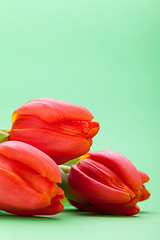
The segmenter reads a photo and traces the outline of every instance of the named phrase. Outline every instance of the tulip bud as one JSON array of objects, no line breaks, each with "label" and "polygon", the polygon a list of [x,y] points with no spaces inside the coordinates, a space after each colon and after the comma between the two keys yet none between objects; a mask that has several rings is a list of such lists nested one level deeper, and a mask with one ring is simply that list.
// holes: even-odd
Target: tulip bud
[{"label": "tulip bud", "polygon": [[68,174],[68,183],[71,190],[72,195],[77,200],[69,199],[70,203],[81,210],[96,211],[100,211],[109,213],[129,215],[137,214],[140,210],[138,206],[136,205],[138,201],[141,201],[149,198],[150,194],[144,187],[143,183],[149,180],[149,177],[145,173],[138,171],[130,161],[126,157],[119,153],[113,151],[105,150],[104,151],[94,152],[84,155],[80,161],[75,165],[71,166],[71,168]]},{"label": "tulip bud", "polygon": [[38,149],[25,143],[17,141],[8,141],[0,144],[0,209],[10,213],[21,215],[52,215],[61,212],[63,209],[63,205],[61,201],[64,197],[64,191],[56,185],[59,183],[62,181],[61,177],[61,173],[56,163],[48,156],[44,153]]},{"label": "tulip bud", "polygon": [[93,116],[87,109],[81,106],[76,105],[62,101],[50,98],[40,98],[28,102],[23,105],[13,112],[12,117],[12,127],[10,132],[9,130],[9,140],[15,140],[25,142],[31,145],[36,147],[41,150],[47,154],[56,161],[57,164],[61,164],[65,162],[83,155],[89,151],[92,144],[92,138],[98,133],[99,129],[99,123],[92,120]]}]

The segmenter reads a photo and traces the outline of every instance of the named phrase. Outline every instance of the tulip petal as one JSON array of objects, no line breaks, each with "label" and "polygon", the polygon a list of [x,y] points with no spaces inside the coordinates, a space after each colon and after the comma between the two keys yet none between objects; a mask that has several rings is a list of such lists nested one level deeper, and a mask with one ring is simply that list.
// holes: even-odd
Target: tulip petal
[{"label": "tulip petal", "polygon": [[93,205],[86,203],[87,204],[83,204],[79,202],[69,199],[67,200],[71,203],[70,204],[74,206],[80,210],[84,211],[97,212],[98,211],[96,207],[92,206]]},{"label": "tulip petal", "polygon": [[136,205],[131,207],[126,208],[122,208],[120,207],[116,209],[109,209],[109,210],[111,213],[123,215],[130,216],[138,214],[140,211],[140,210],[139,206]]},{"label": "tulip petal", "polygon": [[149,198],[151,194],[150,193],[145,187],[143,184],[143,190],[141,192],[141,196],[139,200],[139,201],[143,201],[148,199]]},{"label": "tulip petal", "polygon": [[90,152],[90,158],[94,160],[98,161],[114,169],[122,178],[126,183],[128,185],[134,189],[139,190],[141,190],[143,187],[142,181],[140,175],[138,171],[132,163],[123,155],[117,152],[109,150],[104,150],[102,151],[94,152]]},{"label": "tulip petal", "polygon": [[60,201],[56,201],[58,202],[53,202],[51,205],[44,208],[32,210],[27,210],[15,209],[7,210],[7,212],[18,215],[26,216],[41,215],[53,215],[61,212],[62,210],[63,212],[64,207],[63,203]]},{"label": "tulip petal", "polygon": [[[72,136],[52,131],[41,129],[40,130],[34,129],[34,135],[32,129],[17,129],[19,130],[15,130],[11,131],[9,139],[10,141],[13,139],[17,141],[20,141],[28,143],[33,146],[41,150],[47,154],[55,160],[57,164],[61,164],[65,162],[80,156],[89,151],[92,143],[92,140],[83,138],[82,136]],[[43,170],[44,167],[39,164],[39,168]],[[54,170],[51,170],[51,174],[53,179],[53,175],[52,172]],[[35,164],[36,166],[37,168],[37,164]],[[58,181],[60,181],[59,179],[58,177]]]},{"label": "tulip petal", "polygon": [[22,163],[15,161],[11,160],[13,159],[8,159],[8,158],[0,154],[0,167],[9,171],[19,176],[20,177],[32,187],[41,192],[47,194],[52,198],[57,195],[57,190],[58,186],[54,183],[50,181],[47,177],[43,177],[38,173],[31,168],[27,166]]},{"label": "tulip petal", "polygon": [[149,176],[145,173],[141,171],[139,171],[142,181],[142,183],[145,183],[149,181],[150,180]]},{"label": "tulip petal", "polygon": [[[52,130],[53,126],[54,125],[50,124],[49,123],[42,120],[41,119],[34,116],[24,116],[18,115],[16,120],[13,122],[11,131],[17,129],[47,129]],[[10,130],[8,133],[10,134]]]},{"label": "tulip petal", "polygon": [[79,161],[77,164],[78,169],[93,179],[105,185],[118,190],[123,191],[129,194],[131,198],[134,198],[136,195],[123,181],[119,175],[111,168],[101,163],[91,159],[87,158],[82,161]]},{"label": "tulip petal", "polygon": [[7,141],[9,142],[4,142],[0,144],[0,153],[8,158],[21,163],[33,169],[37,172],[44,177],[46,177],[52,181],[55,182],[61,182],[61,173],[57,165],[51,158],[41,151],[30,145],[22,142],[14,141]]},{"label": "tulip petal", "polygon": [[100,126],[98,122],[94,121],[90,122],[89,123],[89,130],[86,136],[86,138],[93,138],[98,132],[100,128]]},{"label": "tulip petal", "polygon": [[99,204],[104,203],[125,203],[129,201],[130,201],[130,197],[128,193],[115,189],[114,189],[99,182],[91,178],[84,173],[79,170],[77,166],[72,165],[70,171],[68,175],[68,182],[71,188],[71,191],[73,195],[77,200],[91,203],[93,206],[95,202]]},{"label": "tulip petal", "polygon": [[44,207],[50,205],[51,199],[47,194],[40,192],[37,190],[33,188],[25,181],[22,178],[15,174],[7,170],[0,167],[0,209],[7,211],[7,209],[12,209],[16,208],[21,209],[36,209]]},{"label": "tulip petal", "polygon": [[8,212],[15,214],[26,216],[39,215],[53,215],[61,212],[64,208],[64,206],[62,202],[61,201],[64,197],[64,193],[62,189],[58,187],[57,192],[57,193],[56,197],[52,198],[51,203],[49,206],[42,208],[38,209],[28,210],[16,209],[8,210]]},{"label": "tulip petal", "polygon": [[32,100],[26,103],[13,112],[12,119],[12,123],[17,119],[18,115],[33,115],[45,121],[50,123],[54,123],[60,121],[72,120],[73,121],[84,121],[82,120],[90,121],[93,119],[93,115],[85,108],[81,106],[76,105],[59,100],[50,98],[42,98],[38,99]]},{"label": "tulip petal", "polygon": [[[94,135],[90,133],[93,131],[95,136],[97,133],[99,129],[99,123],[95,121],[94,122],[82,121],[62,121],[52,124],[49,123],[44,121],[41,119],[34,116],[22,116],[20,115],[12,125],[12,130],[10,131],[17,129],[47,129],[53,131],[64,133],[71,135],[82,135],[87,138],[92,138],[93,136]],[[10,133],[10,132],[11,131],[7,132]]]},{"label": "tulip petal", "polygon": [[124,208],[120,205],[106,204],[105,209],[103,205],[103,208],[96,208],[98,207],[82,204],[80,203],[69,199],[69,202],[74,206],[79,209],[84,211],[97,212],[102,212],[104,214],[112,214],[125,215],[129,216],[134,215],[139,213],[140,209],[137,205],[131,207],[125,208]]}]

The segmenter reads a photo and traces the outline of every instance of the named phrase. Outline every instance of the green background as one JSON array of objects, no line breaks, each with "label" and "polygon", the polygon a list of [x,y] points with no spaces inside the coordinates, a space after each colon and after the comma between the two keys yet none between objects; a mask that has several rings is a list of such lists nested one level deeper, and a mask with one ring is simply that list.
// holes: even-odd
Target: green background
[{"label": "green background", "polygon": [[51,0],[0,0],[0,107],[1,113],[0,124],[2,128],[11,126],[11,114],[18,107],[29,100],[42,97],[51,97],[84,106],[89,109],[100,123],[101,128],[99,133],[95,138],[91,150],[111,149],[120,152],[129,158],[138,169],[147,172],[151,179],[147,186],[152,195],[148,201],[140,203],[141,213],[132,217],[125,217],[93,214],[78,211],[66,204],[64,212],[50,217],[22,217],[12,216],[3,212],[0,213],[0,227],[1,239],[68,239],[143,239],[156,239],[160,238],[159,219],[160,208],[159,204],[160,192],[160,183],[159,179],[160,159],[159,149],[160,135],[160,82],[160,50],[159,46],[160,38],[160,30],[159,26],[160,20],[160,0],[136,0],[132,1],[124,0],[61,0],[57,1]]}]

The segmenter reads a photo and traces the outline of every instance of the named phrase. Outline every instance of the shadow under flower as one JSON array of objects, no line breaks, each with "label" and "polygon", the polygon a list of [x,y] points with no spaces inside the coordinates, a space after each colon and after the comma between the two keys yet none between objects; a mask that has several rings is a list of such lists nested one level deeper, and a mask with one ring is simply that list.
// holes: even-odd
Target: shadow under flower
[{"label": "shadow under flower", "polygon": [[28,216],[16,215],[12,214],[2,211],[0,211],[0,220],[3,219],[3,220],[7,219],[5,220],[9,219],[24,220],[30,221],[31,220],[35,221],[36,220],[42,220],[40,221],[45,220],[45,221],[48,220],[52,220],[50,221],[56,220],[60,220],[58,219],[59,218],[53,217],[53,215],[49,216],[41,216],[43,215],[37,216],[39,215],[32,216]]},{"label": "shadow under flower", "polygon": [[107,218],[105,217],[118,218],[134,218],[138,216],[138,215],[127,216],[125,215],[116,214],[103,212],[96,212],[84,211],[77,209],[73,209],[67,208],[62,211],[66,213],[71,213],[72,215],[72,213],[76,216],[82,216],[95,217],[99,217],[103,218],[103,217]]}]

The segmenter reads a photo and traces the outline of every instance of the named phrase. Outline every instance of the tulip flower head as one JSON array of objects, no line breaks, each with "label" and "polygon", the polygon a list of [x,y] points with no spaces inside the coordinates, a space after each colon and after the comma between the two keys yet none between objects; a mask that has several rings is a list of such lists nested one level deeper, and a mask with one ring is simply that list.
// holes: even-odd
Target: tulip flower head
[{"label": "tulip flower head", "polygon": [[99,129],[99,123],[91,120],[93,120],[93,116],[86,108],[59,100],[54,99],[50,98],[41,98],[39,99],[31,100],[20,107],[13,112],[12,119],[12,127],[9,132],[9,140],[13,140],[25,142],[31,145],[36,147],[41,150],[47,154],[56,161],[57,164],[61,164],[72,159],[76,158],[81,156],[89,151],[92,144],[92,138],[98,133]]},{"label": "tulip flower head", "polygon": [[113,151],[105,150],[104,151],[92,152],[83,156],[81,160],[75,165],[71,166],[71,168],[68,174],[68,181],[72,194],[76,200],[70,200],[71,204],[82,210],[95,211],[99,211],[117,214],[131,215],[136,214],[140,211],[139,207],[136,205],[138,201],[141,201],[149,198],[150,194],[144,186],[143,183],[147,182],[149,179],[148,175],[142,172],[138,171],[130,161],[126,157],[119,153]]},{"label": "tulip flower head", "polygon": [[21,215],[52,215],[58,213],[62,211],[64,207],[61,201],[64,197],[64,191],[56,185],[62,181],[60,171],[56,163],[48,156],[44,153],[38,149],[25,143],[17,141],[8,141],[0,144],[0,209],[10,213]]}]

